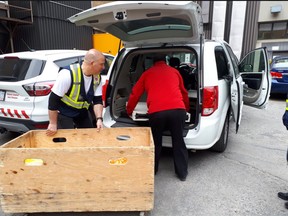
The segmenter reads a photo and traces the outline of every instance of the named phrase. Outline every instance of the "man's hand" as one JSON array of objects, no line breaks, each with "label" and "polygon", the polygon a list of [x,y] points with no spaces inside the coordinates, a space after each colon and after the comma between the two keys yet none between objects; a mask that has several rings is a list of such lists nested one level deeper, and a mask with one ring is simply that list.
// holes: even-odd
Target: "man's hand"
[{"label": "man's hand", "polygon": [[103,129],[103,120],[99,118],[99,119],[96,120],[96,125],[97,131],[99,131]]},{"label": "man's hand", "polygon": [[56,134],[57,132],[57,124],[51,124],[51,122],[48,126],[48,127],[46,131],[46,135],[48,136],[52,136]]}]

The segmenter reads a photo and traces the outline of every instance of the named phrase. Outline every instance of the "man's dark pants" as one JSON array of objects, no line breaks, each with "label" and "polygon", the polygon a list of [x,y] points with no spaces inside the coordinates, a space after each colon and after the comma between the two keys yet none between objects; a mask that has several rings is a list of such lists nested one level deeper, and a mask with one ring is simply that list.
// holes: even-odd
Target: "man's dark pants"
[{"label": "man's dark pants", "polygon": [[159,163],[162,147],[162,135],[165,130],[169,130],[171,134],[172,140],[172,144],[174,161],[174,165],[175,173],[180,177],[186,177],[188,173],[188,153],[183,137],[183,131],[185,123],[186,115],[186,111],[183,109],[175,109],[171,110],[167,110],[149,114],[149,121],[151,128],[155,146],[155,174],[158,170]]}]

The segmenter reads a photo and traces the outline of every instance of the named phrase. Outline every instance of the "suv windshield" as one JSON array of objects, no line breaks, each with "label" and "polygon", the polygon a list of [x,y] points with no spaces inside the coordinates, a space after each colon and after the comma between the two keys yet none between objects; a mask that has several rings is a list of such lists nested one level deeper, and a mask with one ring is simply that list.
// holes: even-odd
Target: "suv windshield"
[{"label": "suv windshield", "polygon": [[20,59],[17,57],[7,57],[3,59],[0,59],[0,81],[6,81],[15,82],[32,78],[39,75],[42,71],[42,67],[45,61],[33,59]]}]

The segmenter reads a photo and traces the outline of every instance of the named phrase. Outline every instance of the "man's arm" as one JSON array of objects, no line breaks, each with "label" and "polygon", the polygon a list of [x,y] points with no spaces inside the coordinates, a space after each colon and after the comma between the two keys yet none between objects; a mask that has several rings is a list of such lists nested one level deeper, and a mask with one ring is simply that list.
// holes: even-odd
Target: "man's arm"
[{"label": "man's arm", "polygon": [[93,110],[95,115],[96,121],[96,125],[98,132],[99,130],[99,129],[103,128],[103,117],[102,119],[103,111],[103,107],[102,96],[94,96],[93,103],[94,103]]},{"label": "man's arm", "polygon": [[190,104],[188,94],[188,92],[184,85],[183,79],[180,74],[181,73],[177,73],[179,79],[180,85],[180,89],[183,99],[184,105],[185,103],[186,111],[189,112],[190,108]]},{"label": "man's arm", "polygon": [[46,135],[51,136],[55,134],[56,134],[57,130],[58,111],[58,109],[61,101],[61,97],[52,92],[51,93],[49,97],[48,107],[49,123],[46,133]]},{"label": "man's arm", "polygon": [[49,123],[46,133],[46,135],[51,136],[55,134],[56,134],[57,130],[57,126],[58,112],[57,110],[50,110],[48,111],[49,117]]}]

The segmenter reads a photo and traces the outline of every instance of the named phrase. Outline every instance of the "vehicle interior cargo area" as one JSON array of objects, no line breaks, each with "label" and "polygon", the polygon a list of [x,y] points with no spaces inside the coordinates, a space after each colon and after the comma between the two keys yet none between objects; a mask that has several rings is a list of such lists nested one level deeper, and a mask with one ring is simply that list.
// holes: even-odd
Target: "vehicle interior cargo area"
[{"label": "vehicle interior cargo area", "polygon": [[[146,102],[138,102],[138,103],[135,108],[132,114],[132,119],[135,121],[148,121],[148,115],[147,111],[148,113]],[[191,114],[187,112],[186,113],[186,122],[190,122]]]}]

